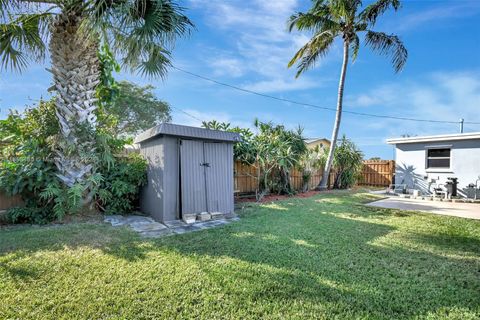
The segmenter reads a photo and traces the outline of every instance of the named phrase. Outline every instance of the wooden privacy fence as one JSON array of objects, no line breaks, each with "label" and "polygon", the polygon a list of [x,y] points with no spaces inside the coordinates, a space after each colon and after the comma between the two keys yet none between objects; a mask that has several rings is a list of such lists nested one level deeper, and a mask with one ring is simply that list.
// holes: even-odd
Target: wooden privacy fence
[{"label": "wooden privacy fence", "polygon": [[[257,174],[255,166],[247,165],[235,160],[234,171],[234,182],[235,184],[234,189],[236,193],[253,193],[257,190],[258,186]],[[302,190],[303,186],[303,175],[301,171],[297,169],[293,169],[290,173],[290,182],[294,190]],[[313,172],[309,182],[309,189],[314,189],[319,183],[322,177],[323,169],[320,169]],[[329,180],[329,187],[333,183],[334,173],[335,172],[331,172]]]},{"label": "wooden privacy fence", "polygon": [[0,211],[6,210],[10,208],[23,205],[23,203],[20,197],[18,196],[13,196],[15,197],[8,196],[1,192],[0,193]]},{"label": "wooden privacy fence", "polygon": [[358,182],[358,185],[373,186],[382,187],[386,187],[395,182],[393,182],[395,171],[395,160],[365,160],[363,163],[363,167],[361,177]]},{"label": "wooden privacy fence", "polygon": [[[395,162],[392,160],[364,160],[360,180],[359,178],[358,185],[386,187],[393,183],[393,178],[395,170]],[[246,165],[236,160],[234,167],[234,172],[235,192],[240,193],[254,193],[258,187],[258,182],[256,176],[256,169],[254,166]],[[303,186],[303,181],[302,172],[297,169],[293,169],[290,174],[290,182],[294,190],[302,190]],[[309,184],[309,189],[313,189],[319,184],[324,170],[321,169],[313,172]],[[334,170],[331,170],[328,186],[331,187],[333,183],[335,174]]]},{"label": "wooden privacy fence", "polygon": [[[363,162],[363,167],[358,185],[386,187],[393,183],[395,168],[395,161],[391,160],[367,160]],[[252,166],[246,165],[236,160],[234,167],[234,181],[235,185],[234,190],[238,193],[253,193],[256,191],[258,184],[256,177],[256,168]],[[17,206],[21,206],[23,203],[20,197],[9,197],[0,191],[0,211],[8,209]],[[303,179],[301,170],[293,169],[290,175],[290,180],[292,187],[296,190],[302,190],[303,186]],[[323,170],[318,170],[312,173],[309,185],[309,189],[314,189],[319,183],[321,179]],[[333,169],[329,178],[329,188],[333,184],[334,174]]]}]

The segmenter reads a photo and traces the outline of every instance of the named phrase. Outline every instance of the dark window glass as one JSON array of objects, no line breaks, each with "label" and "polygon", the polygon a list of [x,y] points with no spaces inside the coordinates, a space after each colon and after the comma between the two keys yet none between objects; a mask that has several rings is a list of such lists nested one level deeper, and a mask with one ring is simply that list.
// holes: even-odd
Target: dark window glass
[{"label": "dark window glass", "polygon": [[429,149],[428,152],[428,157],[450,157],[450,149]]},{"label": "dark window glass", "polygon": [[449,168],[450,166],[450,159],[440,159],[430,158],[432,159],[427,159],[427,167],[430,168]]}]

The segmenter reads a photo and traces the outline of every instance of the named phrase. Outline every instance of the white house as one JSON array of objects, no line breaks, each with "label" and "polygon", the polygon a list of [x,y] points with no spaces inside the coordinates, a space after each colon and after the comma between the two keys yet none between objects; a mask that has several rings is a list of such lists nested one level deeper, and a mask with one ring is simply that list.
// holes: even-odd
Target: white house
[{"label": "white house", "polygon": [[398,184],[406,185],[408,189],[418,190],[424,194],[431,194],[435,188],[445,188],[450,178],[458,178],[458,183],[457,187],[458,191],[457,195],[463,197],[473,197],[477,191],[477,197],[480,197],[480,193],[478,189],[480,185],[480,132],[469,133],[427,136],[400,138],[388,139],[386,143],[395,145],[396,151],[396,166],[395,183]]}]

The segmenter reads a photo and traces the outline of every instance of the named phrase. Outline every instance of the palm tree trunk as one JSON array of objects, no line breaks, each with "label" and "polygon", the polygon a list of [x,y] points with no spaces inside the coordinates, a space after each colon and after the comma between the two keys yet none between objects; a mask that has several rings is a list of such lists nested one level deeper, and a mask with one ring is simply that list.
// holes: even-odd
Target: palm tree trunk
[{"label": "palm tree trunk", "polygon": [[321,181],[317,187],[317,190],[326,190],[329,176],[333,161],[339,129],[341,121],[343,102],[343,94],[347,68],[349,56],[349,42],[346,40],[344,40],[344,46],[343,59],[338,90],[337,105],[336,117],[331,139],[331,144],[328,156],[322,177]]},{"label": "palm tree trunk", "polygon": [[96,123],[96,117],[94,112],[96,108],[96,87],[100,80],[100,65],[98,57],[98,41],[87,39],[79,30],[82,18],[79,12],[69,11],[58,15],[51,27],[50,51],[52,63],[53,85],[50,90],[56,92],[56,112],[60,125],[61,135],[56,151],[55,162],[59,172],[58,176],[64,184],[70,187],[77,183],[83,183],[87,177],[91,175],[94,168],[91,158],[85,155],[91,154],[95,149],[95,142],[91,135]]}]

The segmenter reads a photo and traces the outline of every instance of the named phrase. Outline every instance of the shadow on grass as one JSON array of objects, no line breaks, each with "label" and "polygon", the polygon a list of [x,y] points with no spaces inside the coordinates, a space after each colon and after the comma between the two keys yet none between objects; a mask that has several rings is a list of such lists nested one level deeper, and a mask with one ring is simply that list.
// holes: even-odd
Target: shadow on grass
[{"label": "shadow on grass", "polygon": [[[425,245],[432,246],[436,249],[451,254],[468,254],[478,256],[480,257],[480,239],[467,236],[454,235],[442,234],[434,234],[414,233],[410,234],[405,238],[412,242]],[[480,268],[479,271],[480,274]]]},{"label": "shadow on grass", "polygon": [[[433,246],[449,252],[456,251],[478,254],[479,240],[475,238],[414,234],[395,242],[388,237],[399,231],[396,225],[389,225],[375,218],[379,216],[383,218],[395,217],[395,210],[367,208],[348,197],[323,196],[305,200],[287,200],[273,204],[251,208],[243,215],[241,221],[219,228],[154,240],[143,240],[131,232],[104,226],[62,228],[19,235],[0,246],[0,259],[5,259],[4,255],[11,255],[3,265],[14,276],[28,278],[36,276],[9,267],[9,262],[37,251],[85,247],[98,248],[106,254],[129,261],[140,261],[149,258],[149,253],[162,251],[178,253],[195,261],[212,280],[231,294],[230,298],[242,308],[244,303],[255,301],[283,301],[288,304],[299,302],[322,309],[330,308],[338,314],[348,314],[357,317],[401,318],[435,313],[442,308],[456,308],[479,311],[480,291],[480,266],[478,260],[451,258],[421,250],[403,249],[401,241],[411,241],[420,246]],[[375,244],[377,239],[386,239],[379,245]],[[405,219],[415,218],[405,214]],[[2,240],[8,238],[0,234]]]},{"label": "shadow on grass", "polygon": [[9,229],[5,228],[0,235],[0,257],[5,256],[11,256],[15,258],[19,258],[40,251],[59,251],[67,249],[73,250],[85,247],[101,250],[106,253],[130,261],[144,259],[146,252],[143,247],[145,246],[146,242],[138,237],[136,233],[126,227],[114,228],[106,224],[100,224],[80,223],[80,224],[46,226],[22,226],[14,227]]},{"label": "shadow on grass", "polygon": [[[181,242],[174,238],[161,240],[159,244],[187,256],[227,257],[256,265],[268,266],[289,273],[288,278],[281,278],[281,285],[275,277],[271,279],[264,275],[247,274],[248,281],[272,284],[265,289],[259,289],[258,293],[281,299],[301,296],[301,300],[316,304],[337,304],[337,308],[353,311],[356,316],[374,316],[392,318],[427,315],[443,308],[458,308],[478,312],[480,305],[480,260],[452,258],[425,250],[421,247],[432,246],[443,251],[478,254],[479,240],[474,238],[440,235],[415,235],[408,240],[420,246],[419,250],[403,247],[401,242],[389,240],[387,236],[398,231],[395,227],[380,223],[373,223],[353,219],[359,217],[368,218],[374,215],[395,217],[399,214],[394,210],[374,210],[366,214],[359,211],[366,209],[360,205],[348,206],[349,212],[337,202],[310,214],[307,205],[300,211],[290,212],[296,203],[285,201],[268,207],[268,212],[261,209],[250,216],[246,215],[242,224],[229,226],[224,230],[213,230],[198,236],[183,238]],[[373,244],[380,238],[388,240],[380,245]],[[228,265],[224,274],[230,274]],[[411,214],[399,215],[408,218]]]}]

